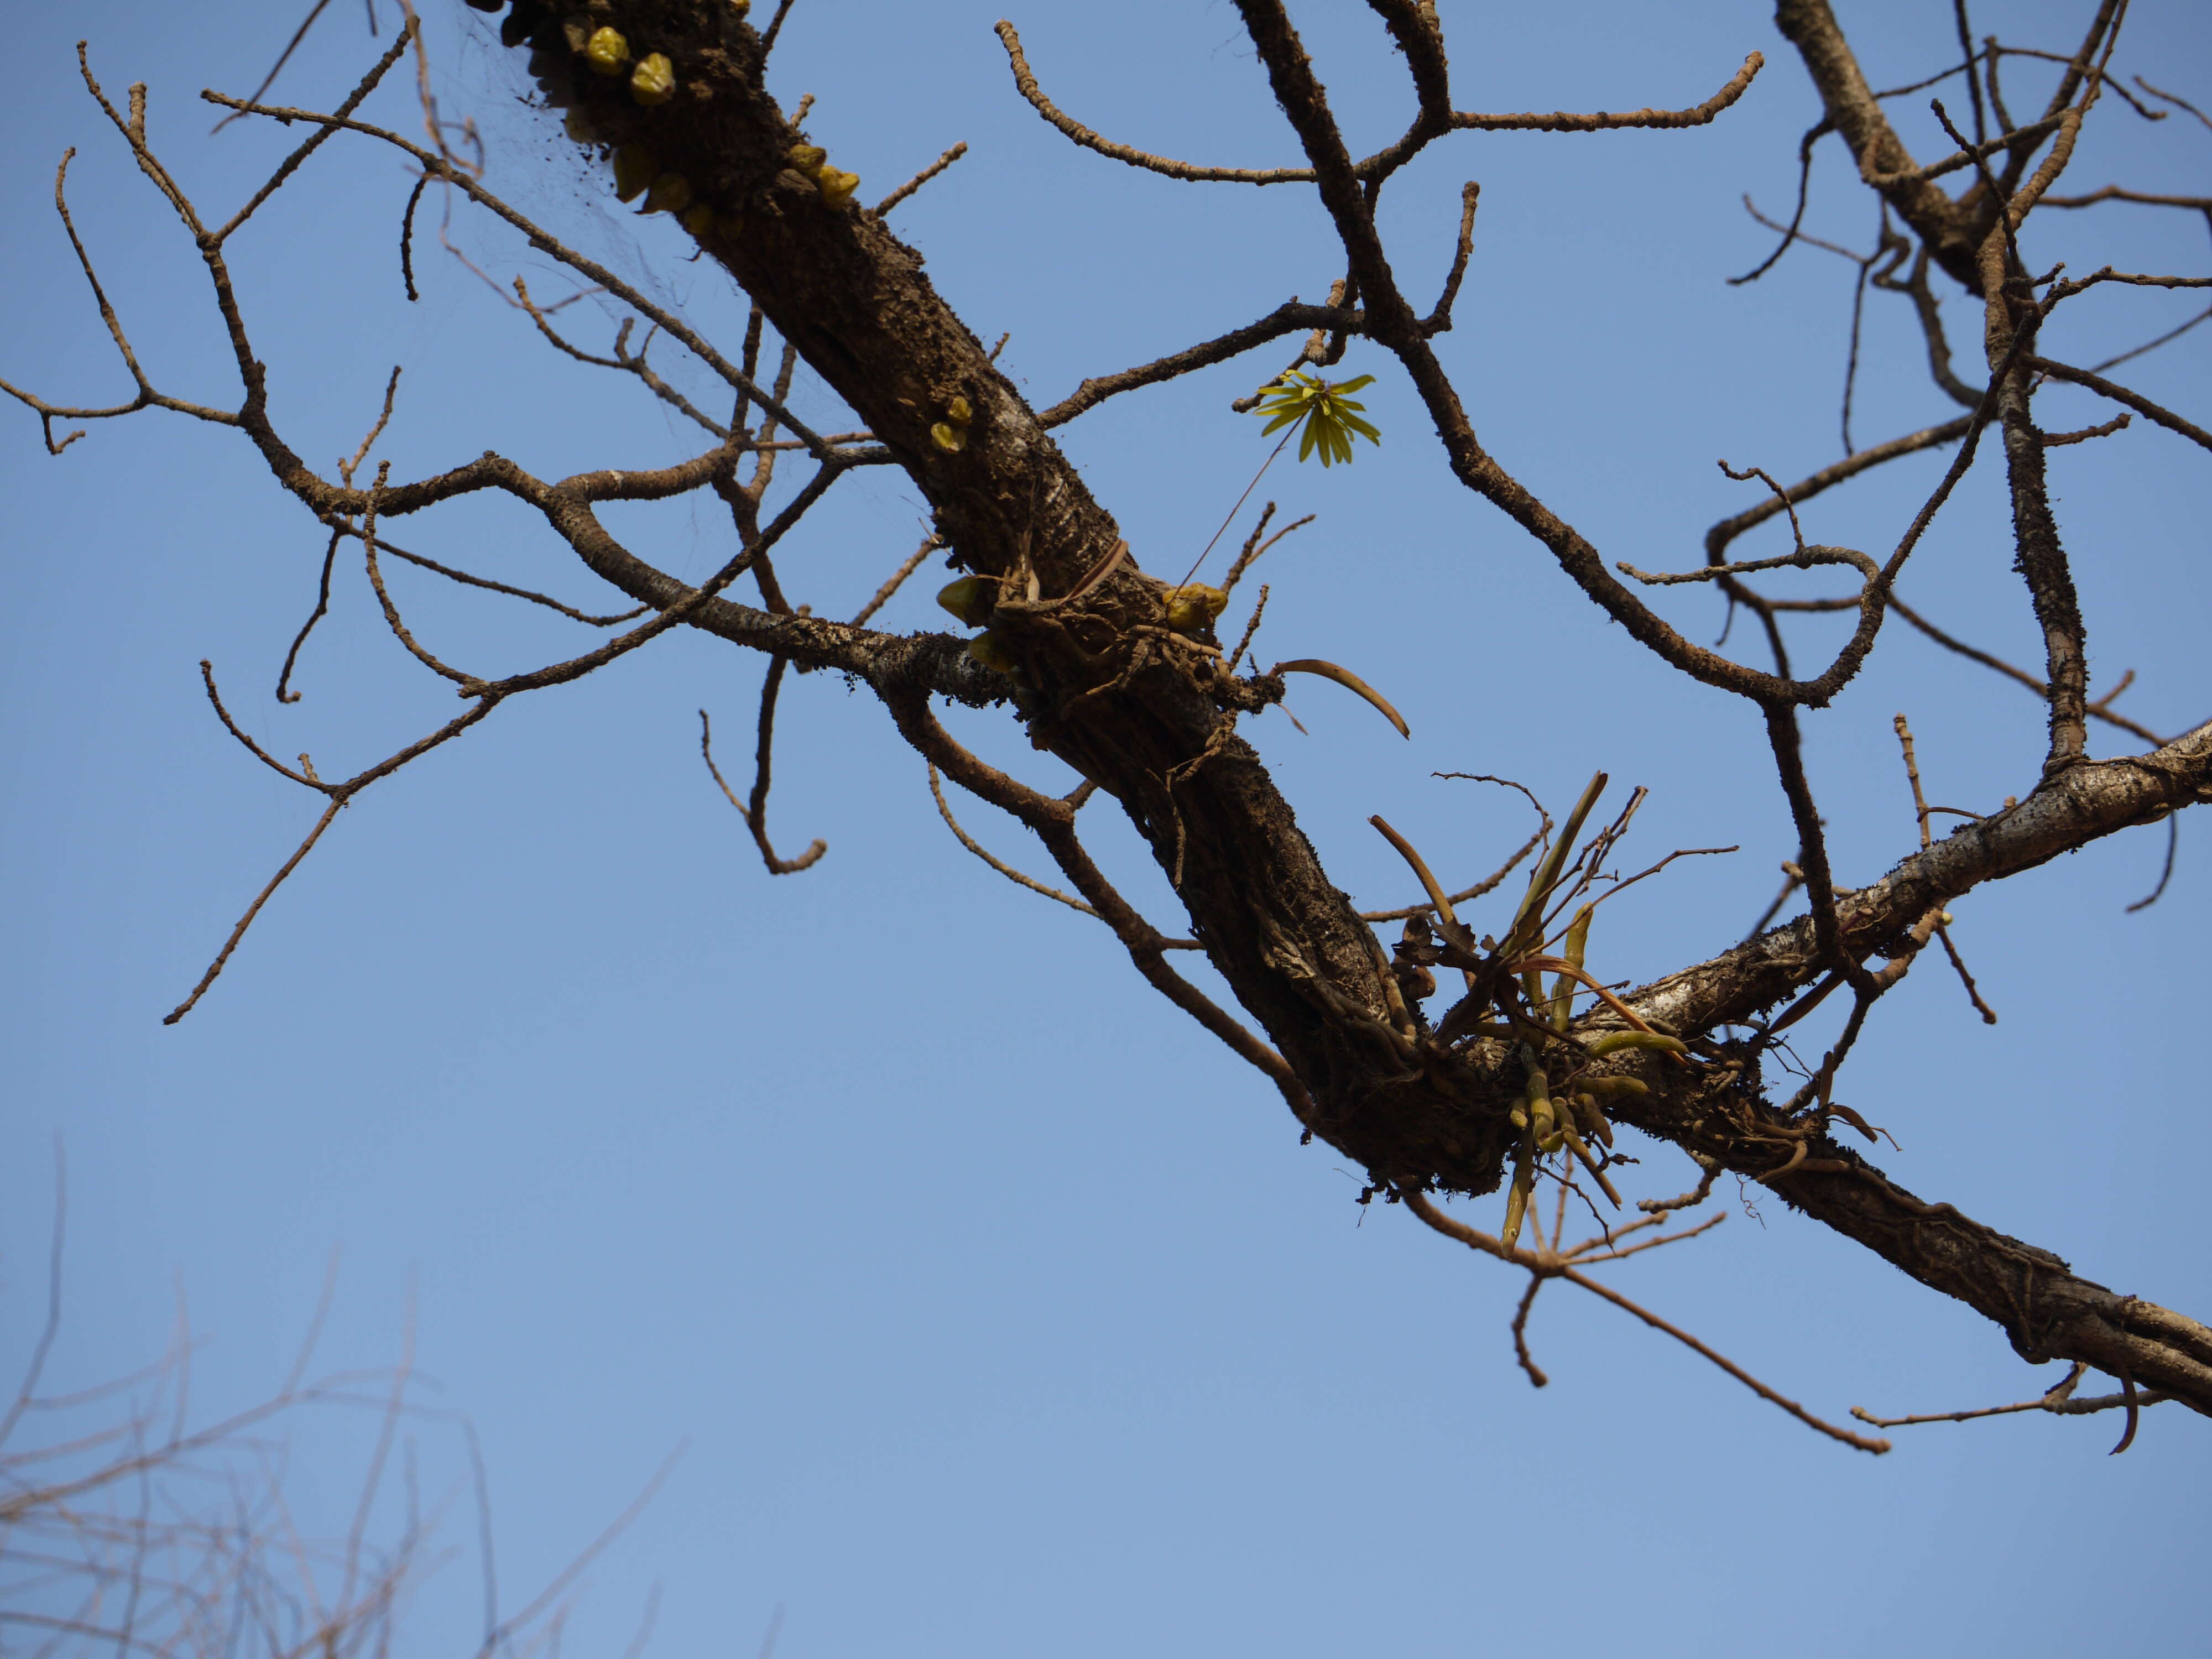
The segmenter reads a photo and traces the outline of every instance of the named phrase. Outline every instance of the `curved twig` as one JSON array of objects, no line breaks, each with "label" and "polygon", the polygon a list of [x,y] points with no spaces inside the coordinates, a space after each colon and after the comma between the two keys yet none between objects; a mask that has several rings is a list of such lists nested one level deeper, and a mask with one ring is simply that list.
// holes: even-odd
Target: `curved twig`
[{"label": "curved twig", "polygon": [[1043,118],[1078,144],[1127,165],[1182,181],[1242,183],[1260,185],[1287,182],[1312,182],[1316,175],[1311,167],[1250,169],[1200,166],[1143,151],[1109,140],[1060,111],[1043,93],[1024,55],[1017,29],[1012,22],[1001,20],[994,29],[1006,52],[1018,88]]},{"label": "curved twig", "polygon": [[1741,67],[1714,95],[1698,105],[1681,110],[1642,109],[1626,112],[1486,114],[1455,112],[1450,118],[1451,127],[1461,130],[1587,132],[1635,128],[1680,129],[1706,125],[1740,100],[1765,64],[1763,54],[1755,51],[1748,55]]},{"label": "curved twig", "polygon": [[1879,1455],[1893,1449],[1887,1439],[1869,1439],[1818,1418],[1797,1402],[1786,1398],[1687,1332],[1576,1268],[1564,1265],[1558,1258],[1513,1249],[1441,1212],[1419,1191],[1401,1185],[1395,1191],[1408,1209],[1432,1230],[1474,1250],[1567,1280],[1610,1303],[1685,1345],[1759,1395],[1816,1431],[1855,1449]]}]

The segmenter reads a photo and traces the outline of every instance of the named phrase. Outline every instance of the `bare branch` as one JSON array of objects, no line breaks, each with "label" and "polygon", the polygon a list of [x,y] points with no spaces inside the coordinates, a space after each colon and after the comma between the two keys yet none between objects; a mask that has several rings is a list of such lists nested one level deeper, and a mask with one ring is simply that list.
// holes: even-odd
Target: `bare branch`
[{"label": "bare branch", "polygon": [[878,217],[884,216],[964,155],[969,147],[965,141],[960,141],[950,147],[934,161],[879,202],[873,210]]},{"label": "bare branch", "polygon": [[1316,176],[1313,169],[1296,167],[1257,169],[1228,168],[1195,165],[1145,152],[1105,138],[1059,110],[1043,93],[1024,55],[1018,33],[1011,21],[1000,21],[994,28],[1006,52],[1018,89],[1042,118],[1078,144],[1127,165],[1182,181],[1242,183],[1260,185],[1286,182],[1312,182]]},{"label": "bare branch", "polygon": [[816,837],[805,850],[790,860],[778,857],[767,834],[764,812],[770,786],[773,726],[778,692],[787,659],[772,656],[764,680],[759,709],[756,781],[748,802],[742,805],[720,773],[711,752],[711,720],[706,710],[701,708],[702,757],[712,776],[752,834],[770,875],[783,875],[804,871],[819,860],[827,850],[827,842]]},{"label": "bare branch", "polygon": [[1674,110],[1647,108],[1626,112],[1487,114],[1455,112],[1450,118],[1451,126],[1460,130],[1586,132],[1634,128],[1681,129],[1707,125],[1739,100],[1764,66],[1764,55],[1755,51],[1747,56],[1741,68],[1712,97],[1690,108]]},{"label": "bare branch", "polygon": [[2027,367],[2052,378],[2083,386],[2125,406],[2207,449],[2212,449],[2212,434],[2136,392],[2094,374],[2036,356],[2027,358]]},{"label": "bare branch", "polygon": [[1230,359],[1267,341],[1306,329],[1353,333],[1363,331],[1363,317],[1358,311],[1336,306],[1319,307],[1303,305],[1294,299],[1256,321],[1165,357],[1109,375],[1088,378],[1070,395],[1039,413],[1038,424],[1048,428],[1063,424],[1109,398],[1143,386],[1158,384]]},{"label": "bare branch", "polygon": [[303,860],[347,802],[343,798],[333,798],[304,840],[247,907],[211,963],[186,998],[163,1018],[164,1025],[173,1025],[187,1015],[217,978],[262,907]]},{"label": "bare branch", "polygon": [[[2048,700],[2049,684],[2003,660],[1955,638],[1923,617],[1893,594],[1889,604],[1911,626],[1947,649],[1990,668]],[[2100,703],[2090,703],[2086,711],[2089,718],[2100,720],[2127,732],[2155,747],[2162,746],[2166,740],[2146,726],[2112,712]]]},{"label": "bare branch", "polygon": [[2040,1397],[2012,1404],[1885,1419],[1853,1407],[1851,1415],[1874,1426],[1884,1428],[1976,1420],[1990,1417],[2037,1411],[2056,1415],[2086,1415],[2114,1409],[2145,1407],[2166,1401],[2170,1396],[2153,1392],[2130,1392],[2089,1398],[2075,1398],[2072,1393],[2089,1367],[2077,1361],[2061,1382]]},{"label": "bare branch", "polygon": [[1585,1273],[1534,1254],[1510,1249],[1438,1210],[1419,1191],[1399,1187],[1396,1194],[1408,1209],[1431,1229],[1477,1251],[1565,1279],[1620,1308],[1685,1345],[1762,1397],[1816,1431],[1855,1449],[1878,1455],[1892,1449],[1888,1440],[1866,1438],[1825,1421],[1767,1386],[1699,1340]]},{"label": "bare branch", "polygon": [[891,599],[903,583],[929,555],[942,544],[939,538],[933,533],[925,538],[918,548],[878,589],[852,620],[852,626],[858,627],[864,624]]},{"label": "bare branch", "polygon": [[[601,615],[589,614],[544,594],[478,576],[398,547],[380,535],[377,539],[378,553],[396,557],[459,584],[518,599],[547,608],[580,623],[598,629],[614,626],[644,614],[648,606],[639,606],[623,612]],[[339,520],[331,526],[336,536],[360,538],[362,532],[357,528]]]}]

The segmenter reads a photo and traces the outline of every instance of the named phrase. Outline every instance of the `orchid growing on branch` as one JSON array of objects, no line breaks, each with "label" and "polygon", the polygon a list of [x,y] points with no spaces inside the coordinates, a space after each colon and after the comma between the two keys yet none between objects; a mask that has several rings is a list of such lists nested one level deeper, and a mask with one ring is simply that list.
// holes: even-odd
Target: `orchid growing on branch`
[{"label": "orchid growing on branch", "polygon": [[1302,463],[1317,452],[1325,468],[1339,459],[1349,465],[1354,457],[1351,437],[1355,433],[1379,447],[1379,431],[1364,417],[1364,404],[1347,396],[1373,383],[1372,374],[1334,384],[1297,371],[1289,371],[1265,391],[1262,400],[1253,412],[1273,416],[1262,435],[1304,422],[1298,457]]}]

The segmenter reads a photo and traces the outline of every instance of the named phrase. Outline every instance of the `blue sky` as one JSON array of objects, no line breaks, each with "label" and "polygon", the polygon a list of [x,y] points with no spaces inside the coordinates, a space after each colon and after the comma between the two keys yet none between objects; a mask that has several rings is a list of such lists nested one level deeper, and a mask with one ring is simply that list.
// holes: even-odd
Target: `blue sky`
[{"label": "blue sky", "polygon": [[[1521,1286],[1388,1209],[1361,1210],[1358,1171],[1302,1147],[1273,1091],[1152,995],[1096,924],[1021,892],[963,852],[936,818],[920,764],[866,693],[794,676],[785,690],[772,824],[787,851],[823,836],[815,868],[772,880],[697,757],[696,709],[714,714],[734,778],[748,755],[761,665],[703,638],[507,708],[346,812],[179,1026],[161,1020],[318,805],[244,756],[215,723],[198,685],[209,657],[247,728],[327,774],[447,717],[452,699],[404,658],[355,563],[301,659],[297,704],[270,695],[312,598],[322,538],[236,436],[155,413],[99,426],[58,459],[21,410],[0,422],[0,1360],[29,1348],[39,1314],[58,1133],[69,1148],[69,1322],[53,1380],[75,1386],[160,1352],[175,1285],[206,1342],[194,1397],[214,1413],[281,1381],[341,1247],[331,1366],[397,1358],[410,1284],[420,1364],[480,1426],[510,1606],[586,1543],[681,1437],[676,1474],[580,1595],[571,1651],[627,1642],[647,1593],[665,1585],[653,1651],[750,1650],[780,1605],[781,1650],[809,1655],[2184,1650],[2200,1638],[2210,1451],[2197,1419],[2154,1412],[2128,1456],[2116,1424],[2038,1418],[1905,1432],[1873,1461],[1814,1437],[1663,1339],[1590,1299],[1547,1292],[1532,1325],[1552,1381],[1532,1391],[1504,1325]],[[1644,568],[1684,568],[1714,520],[1752,499],[1715,459],[1799,477],[1838,455],[1851,268],[1802,248],[1747,289],[1770,244],[1739,198],[1785,214],[1814,100],[1759,5],[1445,11],[1462,103],[1496,110],[1683,106],[1708,95],[1753,49],[1770,63],[1714,125],[1688,133],[1462,135],[1416,164],[1385,215],[1395,259],[1415,293],[1442,279],[1464,178],[1483,185],[1474,255],[1446,362],[1498,457],[1607,552]],[[1364,674],[1407,714],[1409,744],[1333,687],[1252,730],[1333,872],[1365,904],[1412,897],[1366,824],[1379,811],[1471,880],[1525,835],[1525,806],[1431,771],[1497,772],[1569,800],[1592,769],[1652,788],[1631,851],[1740,843],[1609,906],[1591,946],[1608,977],[1649,977],[1741,935],[1795,849],[1748,707],[1683,682],[1600,619],[1533,544],[1450,480],[1403,381],[1354,345],[1385,440],[1325,475],[1279,462],[1259,494],[1319,520],[1269,556],[1266,657],[1329,656]],[[2195,823],[2163,902],[2161,829],[2105,842],[1957,905],[1959,940],[2002,1017],[1985,1029],[1939,960],[1881,1006],[1839,1095],[1902,1142],[1898,1179],[2067,1257],[2080,1272],[2200,1316],[2212,1304],[2199,1178],[2181,1136],[2204,1101],[2191,1033],[2212,988]],[[1295,188],[1235,192],[1140,176],[1073,149],[1014,93],[984,5],[799,0],[770,71],[785,104],[817,94],[811,133],[876,196],[961,138],[972,150],[894,221],[1038,403],[1264,313],[1336,274],[1317,208]],[[399,412],[381,443],[396,477],[491,448],[542,475],[662,464],[693,441],[635,387],[555,356],[424,230],[418,304],[397,270],[402,163],[364,142],[329,144],[234,246],[273,410],[295,449],[327,469],[362,434],[395,362]],[[190,8],[83,0],[10,20],[15,94],[0,109],[12,325],[0,373],[58,401],[119,399],[126,382],[51,205],[54,166],[125,327],[162,387],[234,401],[236,380],[187,241],[76,80],[80,35],[111,93],[149,82],[155,143],[198,199],[227,214],[298,135],[241,123],[211,139],[203,86],[244,92],[297,9],[227,1]],[[2025,1367],[1995,1328],[1757,1193],[1710,1237],[1619,1270],[1618,1282],[1829,1417],[2029,1396],[2056,1376]],[[2052,459],[2089,629],[2094,696],[2136,671],[2120,707],[2166,732],[2206,714],[2207,474],[2200,452],[2139,423]],[[1982,807],[2026,790],[2042,756],[2034,699],[1895,629],[1872,667],[1808,732],[1841,876],[1875,877],[1909,848],[1911,816],[1890,722],[1901,709],[1934,800]],[[1227,5],[1042,6],[1015,13],[1034,67],[1064,107],[1148,149],[1257,167],[1291,158]],[[433,10],[447,110],[475,116],[493,188],[733,343],[742,310],[666,222],[632,220],[542,116],[473,13]],[[1266,453],[1228,403],[1280,365],[1273,349],[1085,416],[1061,436],[1140,558],[1173,575],[1189,562]],[[1944,511],[1902,584],[1908,599],[1988,648],[2033,665],[2033,628],[1987,455]],[[842,483],[779,563],[794,597],[848,615],[919,538],[918,495],[887,471]],[[400,545],[590,608],[623,607],[507,507],[468,502],[391,530]],[[396,570],[410,624],[483,672],[577,649],[583,630]],[[2127,207],[2037,220],[2031,263],[2202,271],[2204,226]],[[2203,193],[2212,131],[2107,107],[2069,182]],[[1854,434],[1864,444],[1949,417],[1900,301],[1873,296]],[[1402,126],[1405,88],[1363,9],[1301,8],[1301,22],[1355,140]],[[2212,107],[2212,35],[2201,9],[2144,5],[2118,64]],[[1952,51],[1948,7],[1852,5],[1843,19],[1879,84],[1917,78]],[[1941,470],[1922,458],[1808,511],[1811,539],[1886,550]],[[2094,362],[2183,320],[2191,296],[2106,288],[2054,325],[2052,355]],[[726,524],[686,501],[613,521],[646,557],[696,575],[727,556]],[[361,1424],[309,1419],[299,1430],[302,1512],[343,1528]],[[327,107],[378,46],[334,8],[277,95]],[[409,1651],[472,1645],[470,1542],[410,1615]],[[2212,329],[2130,368],[2131,384],[2203,418]],[[499,280],[565,292],[548,263],[480,217],[457,214],[453,237]],[[1150,914],[1171,924],[1170,895],[1126,826],[1086,813],[1097,853]],[[1826,149],[1808,227],[1863,246],[1872,204]],[[2008,42],[2070,48],[2081,7],[1982,8]],[[1001,717],[962,715],[963,737],[1030,779],[1066,787]],[[1042,860],[990,809],[956,799],[964,823],[1002,857]],[[1688,1184],[1678,1155],[1639,1147],[1638,1195]],[[936,626],[927,572],[885,615],[896,628]],[[459,1476],[452,1436],[424,1431],[433,1486]],[[410,89],[396,78],[368,106],[413,130]],[[562,313],[604,350],[614,320],[587,301]],[[1717,632],[1711,596],[1665,600],[1684,627]],[[835,400],[802,373],[800,410],[834,422]],[[2108,410],[2051,394],[2053,428]]]}]

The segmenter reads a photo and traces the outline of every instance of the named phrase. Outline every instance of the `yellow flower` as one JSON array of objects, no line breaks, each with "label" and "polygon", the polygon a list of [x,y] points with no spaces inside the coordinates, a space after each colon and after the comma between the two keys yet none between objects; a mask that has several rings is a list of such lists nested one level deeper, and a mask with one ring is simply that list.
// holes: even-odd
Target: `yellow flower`
[{"label": "yellow flower", "polygon": [[965,396],[955,394],[946,407],[946,419],[955,425],[966,426],[971,422],[973,416],[972,408]]},{"label": "yellow flower", "polygon": [[971,628],[986,624],[994,607],[1000,586],[994,578],[972,574],[959,578],[942,587],[936,599],[939,605]]},{"label": "yellow flower", "polygon": [[659,174],[657,160],[649,151],[639,145],[624,145],[616,151],[613,161],[617,193],[619,200],[628,203],[644,193]]},{"label": "yellow flower", "polygon": [[631,91],[635,101],[642,106],[653,106],[665,102],[674,94],[676,82],[671,61],[663,54],[654,52],[639,62],[631,77]]},{"label": "yellow flower", "polygon": [[646,197],[642,211],[648,213],[665,211],[680,213],[691,204],[692,192],[687,179],[679,174],[667,172],[655,178]]},{"label": "yellow flower", "polygon": [[930,428],[930,435],[938,447],[947,453],[957,453],[964,448],[967,440],[965,428],[941,422],[933,424]]},{"label": "yellow flower", "polygon": [[1339,460],[1349,464],[1354,457],[1350,436],[1356,433],[1379,446],[1379,432],[1358,413],[1365,405],[1346,396],[1372,383],[1371,374],[1331,385],[1316,376],[1291,371],[1266,390],[1262,401],[1254,412],[1272,416],[1262,434],[1271,434],[1285,426],[1304,422],[1298,457],[1302,462],[1318,450],[1324,468]]},{"label": "yellow flower", "polygon": [[814,174],[817,189],[823,201],[832,208],[842,209],[848,205],[860,180],[857,173],[847,172],[825,165]]},{"label": "yellow flower", "polygon": [[1165,597],[1167,623],[1172,630],[1192,636],[1206,629],[1226,608],[1229,595],[1221,589],[1200,583],[1189,583],[1170,591]]},{"label": "yellow flower", "polygon": [[787,153],[787,158],[791,166],[811,178],[826,163],[826,150],[818,146],[802,143],[793,146]]},{"label": "yellow flower", "polygon": [[589,37],[583,49],[587,65],[596,73],[609,76],[618,75],[629,62],[630,49],[625,36],[611,27],[600,27]]}]

